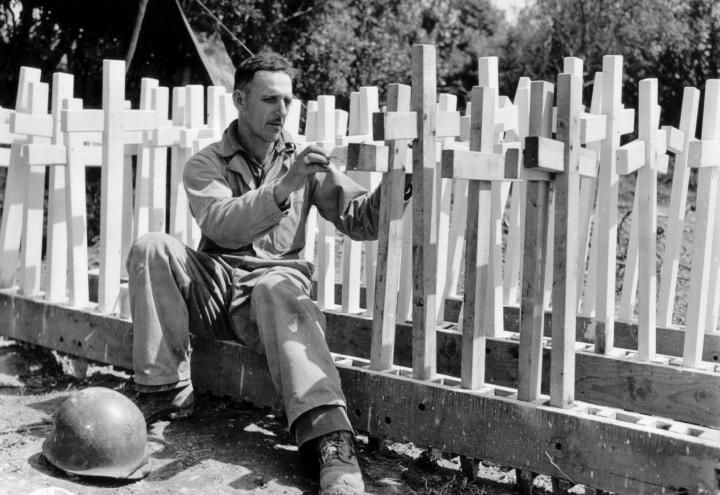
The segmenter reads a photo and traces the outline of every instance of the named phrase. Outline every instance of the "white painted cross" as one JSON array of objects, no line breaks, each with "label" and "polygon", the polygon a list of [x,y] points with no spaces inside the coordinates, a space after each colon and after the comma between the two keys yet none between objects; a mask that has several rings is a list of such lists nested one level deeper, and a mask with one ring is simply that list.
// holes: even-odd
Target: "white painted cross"
[{"label": "white painted cross", "polygon": [[27,142],[28,137],[10,132],[10,121],[16,113],[28,113],[30,100],[30,84],[39,83],[41,73],[39,69],[22,67],[20,71],[18,90],[16,97],[15,111],[4,111],[0,129],[0,142],[11,144],[8,160],[8,169],[3,208],[2,221],[0,225],[0,288],[9,288],[15,285],[19,259],[25,200],[25,188],[29,169],[20,160],[21,145]]},{"label": "white painted cross", "polygon": [[696,368],[701,366],[704,335],[716,332],[716,321],[711,320],[713,297],[717,294],[710,294],[713,275],[712,267],[718,263],[717,228],[717,211],[718,183],[720,179],[720,79],[709,79],[706,84],[703,113],[702,139],[690,141],[688,162],[691,167],[698,168],[698,185],[695,215],[695,239],[690,281],[690,287],[683,354],[683,365]]},{"label": "white painted cross", "polygon": [[668,126],[662,127],[666,132],[668,150],[675,154],[670,205],[668,215],[667,233],[661,271],[657,316],[659,324],[666,327],[672,325],[672,318],[675,301],[676,285],[680,259],[680,252],[683,233],[690,171],[688,164],[690,140],[695,137],[700,97],[700,90],[688,86],[684,90],[679,128]]},{"label": "white painted cross", "polygon": [[131,191],[125,191],[124,164],[125,144],[142,144],[143,131],[153,129],[156,125],[156,112],[148,110],[125,110],[125,62],[116,60],[105,60],[103,64],[103,108],[99,110],[69,110],[63,113],[63,129],[68,132],[102,132],[101,204],[100,219],[100,264],[98,294],[98,312],[109,313],[115,311],[119,304],[121,266],[124,261],[121,257],[122,243],[122,229],[116,225],[118,213],[123,211],[123,197]]}]

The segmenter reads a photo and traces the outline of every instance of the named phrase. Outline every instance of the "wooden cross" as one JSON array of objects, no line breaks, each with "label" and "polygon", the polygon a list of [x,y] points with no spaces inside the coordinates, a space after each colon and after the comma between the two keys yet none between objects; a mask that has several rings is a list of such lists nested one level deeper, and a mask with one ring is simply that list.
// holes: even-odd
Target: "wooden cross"
[{"label": "wooden cross", "polygon": [[412,52],[412,71],[411,112],[387,112],[373,115],[373,139],[390,141],[394,140],[415,139],[413,150],[413,370],[415,378],[428,379],[435,375],[436,365],[436,348],[437,298],[441,296],[438,292],[436,283],[437,259],[437,240],[440,170],[436,165],[436,139],[459,135],[459,114],[455,112],[437,112],[436,93],[436,72],[435,49],[432,45],[414,45]]},{"label": "wooden cross", "polygon": [[[547,259],[547,240],[549,224],[549,187],[550,173],[562,171],[564,161],[561,157],[558,165],[558,147],[554,141],[550,140],[554,88],[552,84],[544,81],[533,81],[531,85],[529,123],[529,136],[525,142],[523,170],[527,175],[527,198],[525,204],[525,227],[523,244],[524,250],[521,289],[520,338],[518,368],[518,400],[531,401],[539,399],[542,362],[542,339],[544,320],[544,284]],[[543,174],[533,177],[527,172]]]},{"label": "wooden cross", "polygon": [[491,207],[492,182],[517,178],[518,171],[510,172],[506,170],[505,154],[493,152],[497,98],[496,89],[488,87],[474,87],[472,91],[472,106],[470,151],[444,150],[442,154],[442,177],[468,180],[468,199],[465,258],[465,277],[463,305],[463,338],[461,376],[461,386],[475,391],[484,384],[486,331],[485,319],[487,314],[483,307],[491,275],[489,234],[492,227],[490,218],[487,214]]},{"label": "wooden cross", "polygon": [[659,325],[667,327],[672,325],[672,318],[675,299],[675,290],[680,259],[680,253],[685,216],[690,170],[688,163],[689,154],[688,150],[691,139],[695,137],[700,96],[700,90],[687,86],[684,90],[679,128],[667,126],[662,127],[666,132],[668,150],[675,154],[671,195],[668,218],[666,239],[661,271],[657,316]]},{"label": "wooden cross", "polygon": [[709,79],[706,84],[703,113],[702,139],[690,141],[688,162],[691,167],[698,168],[698,182],[695,228],[695,240],[690,282],[690,287],[683,354],[683,366],[698,368],[701,364],[704,335],[716,332],[716,322],[710,318],[713,301],[711,300],[712,265],[717,263],[716,257],[718,252],[717,215],[718,182],[720,178],[720,79]]},{"label": "wooden cross", "polygon": [[[23,187],[25,196],[24,203],[21,240],[19,292],[29,296],[36,296],[40,291],[40,278],[42,251],[45,169],[45,165],[33,165],[23,164],[28,167],[26,181]],[[31,144],[49,144],[54,133],[54,124],[52,116],[48,114],[49,88],[47,83],[32,82],[29,87],[28,113],[16,112],[11,127],[12,132],[27,135]]]},{"label": "wooden cross", "polygon": [[[656,253],[657,225],[657,172],[667,168],[667,156],[665,152],[665,130],[659,130],[660,109],[657,103],[657,79],[645,79],[640,82],[639,93],[639,126],[638,139],[619,148],[617,154],[617,172],[623,176],[638,170],[636,198],[636,208],[637,214],[633,220],[633,230],[638,233],[630,237],[637,239],[633,250],[629,249],[628,257],[634,260],[638,259],[638,252],[649,253]],[[647,361],[655,357],[655,332],[657,288],[656,283],[656,256],[639,256],[639,272],[640,278],[638,314],[638,360]],[[635,271],[635,266],[626,266],[626,276]],[[630,282],[629,292],[634,293],[634,283]]]},{"label": "wooden cross", "polygon": [[[64,137],[61,128],[61,113],[63,102],[72,98],[74,76],[57,72],[53,76],[51,115],[43,115],[43,110],[47,105],[46,101],[38,103],[40,112],[15,119],[14,124],[17,131],[27,135],[35,135],[30,144],[23,145],[20,156],[31,173],[36,175],[34,184],[28,183],[28,187],[35,189],[44,181],[44,167],[49,166],[48,207],[46,263],[47,271],[43,287],[45,299],[54,302],[64,302],[67,298],[67,229],[65,208],[66,193],[64,164],[66,160]],[[38,241],[34,254],[31,249],[23,255],[21,269],[23,273],[20,291],[33,296],[39,289],[40,254]],[[42,222],[37,222],[37,217],[42,215],[42,206],[35,204],[35,212],[27,212],[26,217],[27,222],[23,227],[24,236],[28,237],[28,247],[37,242],[30,240],[42,235]],[[32,91],[40,90],[40,94],[31,97],[47,101],[47,87],[33,85]],[[28,197],[32,196],[32,192],[28,190]]]},{"label": "wooden cross", "polygon": [[11,143],[8,165],[2,219],[0,226],[0,288],[9,288],[15,285],[17,269],[19,265],[19,254],[21,241],[25,199],[25,188],[27,180],[28,168],[21,163],[20,155],[22,143],[27,142],[28,137],[10,132],[10,121],[16,113],[28,113],[30,100],[30,84],[39,83],[41,73],[39,69],[22,67],[20,72],[14,112],[4,112],[6,121],[2,141],[6,143]]},{"label": "wooden cross", "polygon": [[126,144],[140,144],[143,138],[143,131],[156,127],[156,112],[147,110],[125,110],[125,62],[116,60],[105,60],[103,64],[103,108],[99,110],[69,110],[63,113],[63,129],[68,132],[102,132],[101,204],[100,221],[100,264],[97,311],[106,313],[114,311],[119,303],[121,266],[122,230],[113,225],[123,207],[123,197],[130,191],[124,191],[125,187],[123,158]]}]

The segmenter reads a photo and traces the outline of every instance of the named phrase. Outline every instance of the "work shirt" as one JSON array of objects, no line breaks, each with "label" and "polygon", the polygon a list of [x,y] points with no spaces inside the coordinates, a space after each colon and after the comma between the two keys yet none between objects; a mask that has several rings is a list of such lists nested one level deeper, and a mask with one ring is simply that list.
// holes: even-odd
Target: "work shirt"
[{"label": "work shirt", "polygon": [[225,131],[221,140],[196,153],[185,166],[183,178],[191,212],[203,232],[198,251],[219,256],[232,267],[248,269],[278,265],[297,267],[310,276],[313,266],[298,257],[305,244],[305,227],[310,207],[314,205],[322,217],[331,222],[339,231],[355,240],[377,239],[381,188],[369,193],[330,163],[328,173],[318,173],[308,178],[304,188],[293,192],[281,206],[275,202],[273,191],[279,179],[287,172],[295,157],[295,145],[285,131],[274,145],[269,159],[264,166],[256,162],[238,140],[236,120]]}]

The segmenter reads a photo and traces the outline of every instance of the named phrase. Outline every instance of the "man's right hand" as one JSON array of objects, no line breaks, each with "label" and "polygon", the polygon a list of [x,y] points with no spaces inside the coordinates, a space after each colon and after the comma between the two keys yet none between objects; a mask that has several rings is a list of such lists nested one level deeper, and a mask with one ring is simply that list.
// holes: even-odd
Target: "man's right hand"
[{"label": "man's right hand", "polygon": [[317,173],[324,173],[328,172],[331,166],[329,158],[326,152],[316,145],[309,145],[299,154],[291,165],[288,171],[277,183],[273,191],[275,201],[279,205],[285,202],[291,193],[303,187],[307,178]]}]

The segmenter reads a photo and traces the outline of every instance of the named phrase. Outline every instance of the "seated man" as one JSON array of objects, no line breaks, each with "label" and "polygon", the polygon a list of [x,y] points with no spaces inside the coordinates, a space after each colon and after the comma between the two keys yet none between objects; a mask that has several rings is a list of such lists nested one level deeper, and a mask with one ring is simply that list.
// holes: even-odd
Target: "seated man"
[{"label": "seated man", "polygon": [[236,70],[233,96],[239,117],[226,129],[221,140],[196,153],[185,166],[183,179],[192,213],[203,233],[197,252],[162,232],[145,235],[134,243],[127,260],[131,306],[134,329],[133,356],[138,404],[149,422],[162,418],[173,419],[189,416],[193,411],[189,333],[217,339],[237,340],[266,356],[273,382],[282,399],[291,431],[302,450],[316,453],[320,466],[320,493],[343,494],[363,493],[364,486],[352,443],[352,431],[338,375],[324,337],[325,318],[311,298],[311,265],[298,257],[304,246],[305,222],[312,205],[341,232],[356,240],[377,238],[380,188],[370,194],[335,168],[321,148],[309,146],[298,154],[283,126],[293,94],[293,69],[286,58],[268,52],[246,59]]}]

